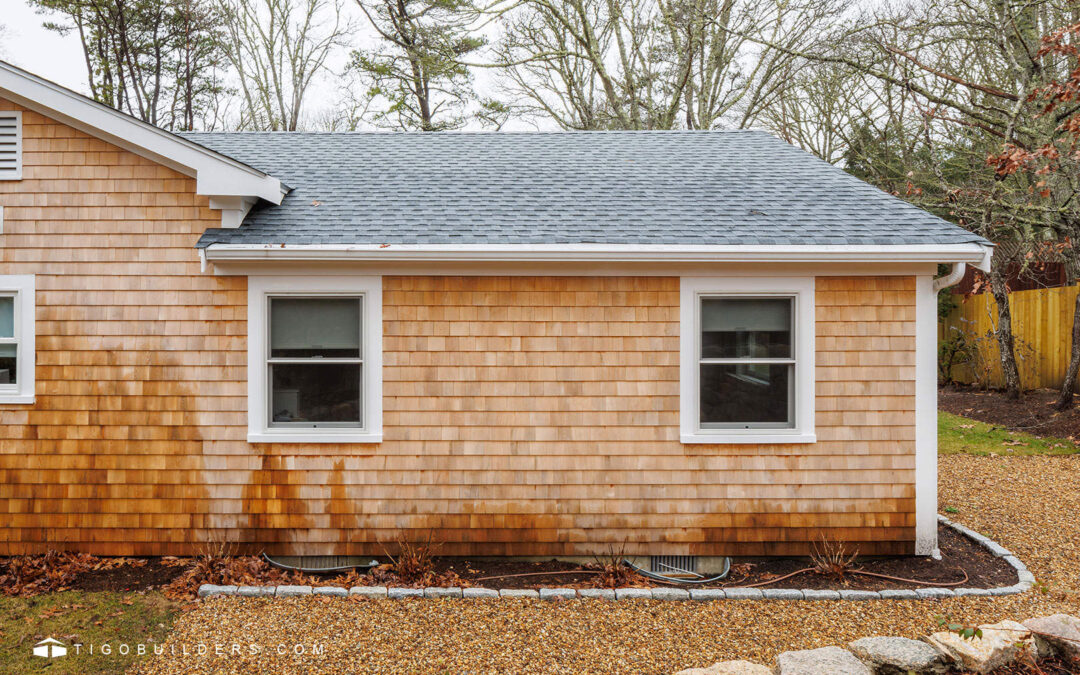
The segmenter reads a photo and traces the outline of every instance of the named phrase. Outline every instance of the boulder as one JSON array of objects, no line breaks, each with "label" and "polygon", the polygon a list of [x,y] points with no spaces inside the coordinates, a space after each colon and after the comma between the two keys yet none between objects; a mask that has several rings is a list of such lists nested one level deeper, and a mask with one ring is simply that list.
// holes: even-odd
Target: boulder
[{"label": "boulder", "polygon": [[743,660],[727,661],[716,663],[706,668],[692,668],[681,671],[675,675],[772,675],[773,671],[768,667]]},{"label": "boulder", "polygon": [[779,675],[864,675],[872,675],[872,671],[849,651],[836,646],[809,650],[782,652],[777,658],[777,665],[775,672]]},{"label": "boulder", "polygon": [[999,623],[979,626],[983,636],[966,639],[953,632],[937,632],[925,638],[928,643],[959,664],[963,669],[983,674],[1017,661],[1026,651],[1033,659],[1036,655],[1035,641],[1029,630],[1023,625],[1014,621],[1004,621]]},{"label": "boulder", "polygon": [[1039,634],[1034,636],[1041,656],[1059,655],[1071,663],[1080,663],[1080,619],[1064,614],[1057,614],[1051,616],[1035,618],[1024,621],[1023,625],[1032,631]]},{"label": "boulder", "polygon": [[876,675],[907,675],[911,673],[944,673],[948,671],[948,660],[945,655],[927,643],[902,637],[868,637],[849,643],[848,649],[871,668]]}]

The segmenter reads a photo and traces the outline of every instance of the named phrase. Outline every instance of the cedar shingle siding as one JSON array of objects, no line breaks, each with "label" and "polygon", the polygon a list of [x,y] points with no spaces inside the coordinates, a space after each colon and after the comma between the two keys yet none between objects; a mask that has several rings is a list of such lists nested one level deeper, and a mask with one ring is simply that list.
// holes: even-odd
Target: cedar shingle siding
[{"label": "cedar shingle siding", "polygon": [[[625,544],[626,553],[803,554],[819,532],[858,544],[861,554],[912,552],[914,544],[914,279],[909,277],[817,278],[817,444],[792,446],[684,445],[678,441],[679,280],[672,277],[385,277],[384,282],[384,443],[376,445],[251,445],[246,442],[246,279],[201,273],[194,242],[221,219],[194,190],[195,181],[27,110],[24,115],[24,180],[0,183],[0,203],[6,207],[0,274],[37,274],[37,402],[32,406],[0,406],[0,555],[66,547],[104,554],[178,554],[195,552],[202,541],[227,539],[276,553],[381,553],[377,540],[393,540],[400,530],[445,541],[441,554],[592,554]],[[0,111],[21,109],[1,100]]]}]

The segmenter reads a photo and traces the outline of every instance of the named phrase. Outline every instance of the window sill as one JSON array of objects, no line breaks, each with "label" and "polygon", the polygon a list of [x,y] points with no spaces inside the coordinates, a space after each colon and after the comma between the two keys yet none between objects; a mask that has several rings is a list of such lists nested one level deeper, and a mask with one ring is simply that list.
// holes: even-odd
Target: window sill
[{"label": "window sill", "polygon": [[260,433],[248,433],[247,438],[248,443],[303,443],[307,444],[316,443],[339,444],[364,444],[381,443],[383,439],[383,433],[346,433],[336,432],[330,433],[300,432],[286,432],[268,431]]},{"label": "window sill", "polygon": [[35,404],[35,394],[2,393],[0,396],[0,404]]},{"label": "window sill", "polygon": [[746,445],[769,444],[807,444],[816,443],[816,434],[788,433],[781,433],[725,434],[721,433],[709,434],[700,433],[698,434],[681,434],[680,441],[684,444],[742,444]]}]

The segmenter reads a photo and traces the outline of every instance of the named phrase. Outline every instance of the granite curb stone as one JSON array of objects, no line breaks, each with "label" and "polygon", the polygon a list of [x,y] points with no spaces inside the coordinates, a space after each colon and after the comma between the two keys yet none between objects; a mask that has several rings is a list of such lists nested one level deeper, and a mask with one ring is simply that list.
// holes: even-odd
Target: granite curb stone
[{"label": "granite curb stone", "polygon": [[915,589],[915,591],[919,597],[925,599],[939,599],[951,597],[954,597],[956,593],[953,589],[937,587],[923,587]]},{"label": "granite curb stone", "polygon": [[797,589],[763,589],[763,596],[765,599],[788,600],[800,600],[804,599],[804,591]]},{"label": "granite curb stone", "polygon": [[877,591],[851,590],[844,589],[839,591],[840,598],[843,600],[853,601],[857,601],[881,599],[882,597]]},{"label": "granite curb stone", "polygon": [[198,597],[208,597],[222,595],[234,595],[237,593],[238,587],[233,585],[231,586],[207,584],[204,584],[199,587],[198,592]]},{"label": "granite curb stone", "polygon": [[312,595],[314,589],[310,586],[294,585],[278,585],[275,593],[276,597],[292,597],[308,595]]},{"label": "granite curb stone", "polygon": [[919,597],[918,593],[914,590],[910,589],[886,589],[878,592],[882,599],[918,599]]},{"label": "granite curb stone", "polygon": [[342,587],[317,587],[312,590],[314,595],[338,597],[347,597],[349,593],[348,590]]},{"label": "granite curb stone", "polygon": [[726,598],[726,593],[725,589],[709,588],[704,588],[700,589],[696,588],[689,591],[690,599],[696,601],[706,601],[721,600]]},{"label": "granite curb stone", "polygon": [[358,586],[350,588],[349,592],[351,596],[356,596],[368,598],[386,598],[388,594],[387,588],[384,586]]},{"label": "granite curb stone", "polygon": [[275,587],[271,586],[240,586],[235,594],[242,597],[272,597],[275,593]]},{"label": "granite curb stone", "polygon": [[612,589],[579,589],[578,594],[581,598],[598,599],[613,601],[616,599],[616,592]]},{"label": "granite curb stone", "polygon": [[690,600],[690,595],[688,590],[677,588],[652,588],[652,599],[658,600],[681,601]]},{"label": "granite curb stone", "polygon": [[757,588],[729,588],[725,589],[725,595],[727,599],[742,600],[758,600],[763,599],[764,595],[763,591]]}]

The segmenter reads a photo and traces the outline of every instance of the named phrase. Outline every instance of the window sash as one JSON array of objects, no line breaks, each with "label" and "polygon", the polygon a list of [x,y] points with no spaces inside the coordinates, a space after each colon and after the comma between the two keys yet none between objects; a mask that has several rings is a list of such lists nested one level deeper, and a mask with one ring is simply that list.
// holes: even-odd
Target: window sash
[{"label": "window sash", "polygon": [[[365,293],[318,293],[302,292],[298,293],[276,292],[265,295],[265,315],[266,319],[264,352],[265,374],[265,398],[266,424],[268,429],[337,429],[364,430],[367,424],[364,398],[367,370],[364,366],[364,357],[367,348],[363,332]],[[272,301],[278,298],[287,298],[291,299],[354,298],[360,301],[359,319],[357,323],[360,347],[360,357],[272,357]],[[360,417],[359,422],[326,421],[322,422],[280,422],[273,419],[273,399],[274,391],[273,368],[274,364],[315,365],[352,364],[359,365],[358,397],[357,401]]]},{"label": "window sash", "polygon": [[[718,293],[702,293],[697,295],[695,311],[695,324],[697,365],[695,386],[700,400],[702,383],[702,367],[708,365],[788,365],[787,410],[788,421],[784,422],[704,422],[701,418],[700,403],[697,407],[698,428],[703,431],[734,430],[745,430],[796,429],[798,424],[798,412],[796,408],[797,374],[797,360],[795,356],[797,352],[798,326],[798,295],[791,293],[764,293],[760,294]],[[704,301],[710,299],[766,300],[777,299],[787,299],[791,301],[791,311],[789,321],[789,340],[791,357],[711,357],[707,358],[702,356],[702,334],[703,330],[702,309]]]},{"label": "window sash", "polygon": [[16,349],[15,360],[15,369],[16,383],[0,383],[0,392],[6,393],[19,392],[21,384],[19,374],[19,367],[22,357],[21,339],[20,300],[20,293],[17,291],[9,292],[0,292],[0,297],[8,297],[14,299],[12,304],[13,320],[12,337],[0,337],[0,345],[15,345]]}]

